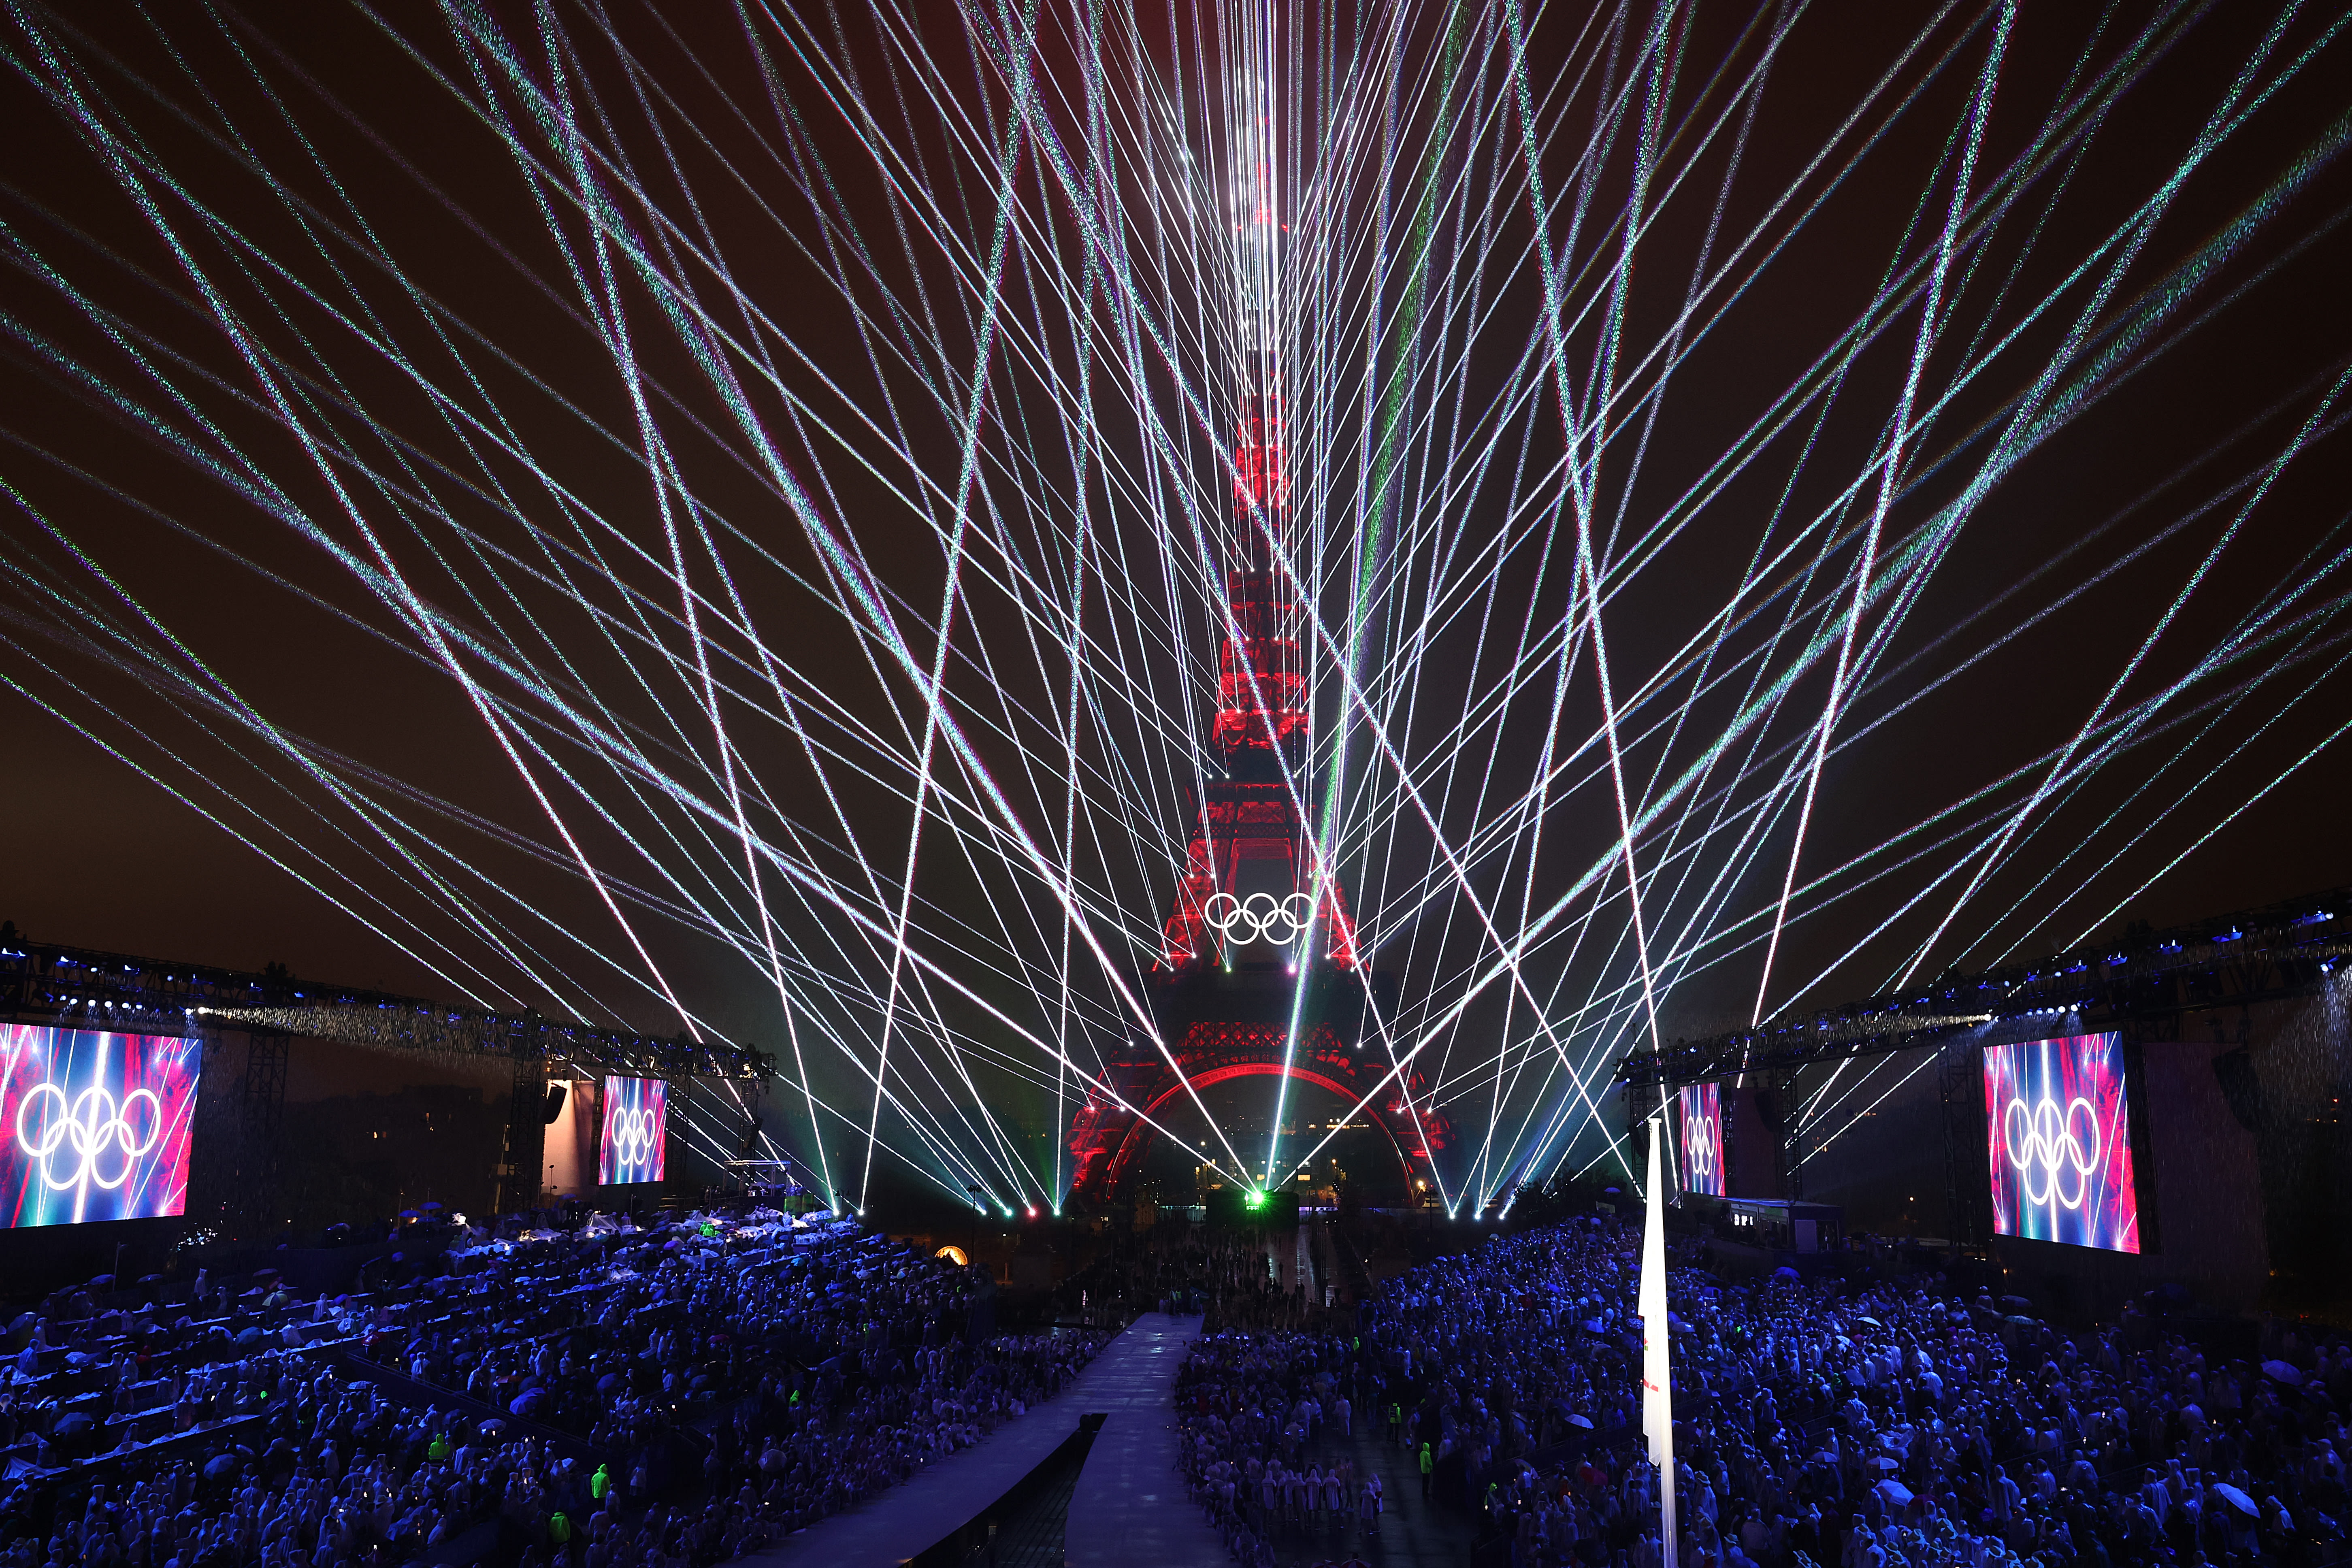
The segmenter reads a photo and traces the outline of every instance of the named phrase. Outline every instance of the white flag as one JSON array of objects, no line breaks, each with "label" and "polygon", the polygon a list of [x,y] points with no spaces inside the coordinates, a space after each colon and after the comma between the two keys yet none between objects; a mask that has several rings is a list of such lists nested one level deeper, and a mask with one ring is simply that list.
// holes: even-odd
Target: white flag
[{"label": "white flag", "polygon": [[1666,1267],[1663,1221],[1663,1163],[1662,1116],[1650,1120],[1650,1154],[1638,1309],[1643,1322],[1643,1426],[1649,1456],[1656,1472],[1664,1562],[1671,1568],[1678,1563],[1672,1424]]}]

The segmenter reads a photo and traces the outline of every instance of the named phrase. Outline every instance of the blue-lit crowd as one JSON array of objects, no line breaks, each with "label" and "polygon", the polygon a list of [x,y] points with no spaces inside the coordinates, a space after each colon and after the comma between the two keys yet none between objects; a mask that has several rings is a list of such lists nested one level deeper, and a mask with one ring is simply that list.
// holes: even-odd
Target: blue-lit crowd
[{"label": "blue-lit crowd", "polygon": [[[2273,1331],[2259,1359],[2227,1359],[2140,1317],[2095,1333],[2067,1334],[1919,1274],[1852,1289],[1791,1276],[1728,1283],[1679,1248],[1670,1290],[1679,1568],[1929,1565],[2326,1564],[2345,1558],[2352,1348]],[[1591,1218],[1506,1237],[1405,1272],[1370,1297],[1352,1334],[1225,1333],[1202,1341],[1179,1382],[1188,1479],[1243,1563],[1254,1565],[1326,1556],[1318,1531],[1365,1551],[1379,1505],[1352,1473],[1318,1511],[1291,1478],[1334,1473],[1313,1442],[1327,1386],[1357,1386],[1423,1492],[1477,1532],[1479,1560],[1527,1568],[1662,1568],[1660,1485],[1640,1435],[1636,1229],[1616,1219]]]},{"label": "blue-lit crowd", "polygon": [[759,1210],[636,1229],[625,1224],[415,1248],[366,1295],[306,1296],[264,1274],[158,1299],[71,1290],[14,1320],[0,1370],[0,1567],[348,1568],[415,1561],[574,1568],[684,1568],[738,1558],[892,1486],[1056,1392],[1100,1348],[1103,1333],[993,1334],[978,1275],[838,1222],[818,1224]]},{"label": "blue-lit crowd", "polygon": [[[845,1223],[756,1211],[415,1247],[360,1295],[306,1294],[264,1273],[173,1293],[67,1291],[13,1319],[0,1359],[0,1568],[363,1568],[415,1561],[554,1568],[698,1568],[749,1554],[891,1487],[1060,1391],[1101,1347],[1108,1331],[996,1334],[982,1278]],[[2319,1567],[2345,1560],[2352,1347],[2273,1327],[2252,1354],[2225,1355],[2147,1318],[2071,1335],[1918,1273],[1858,1287],[1832,1279],[1726,1279],[1681,1247],[1670,1284],[1679,1568]],[[1655,1475],[1639,1430],[1636,1230],[1618,1217],[1591,1217],[1517,1233],[1403,1270],[1351,1307],[1270,1291],[1253,1250],[1193,1236],[1163,1257],[1124,1261],[1135,1306],[1210,1300],[1213,1315],[1173,1384],[1183,1480],[1239,1562],[1253,1568],[1380,1556],[1406,1518],[1428,1525],[1410,1550],[1518,1568],[1667,1568]]]}]

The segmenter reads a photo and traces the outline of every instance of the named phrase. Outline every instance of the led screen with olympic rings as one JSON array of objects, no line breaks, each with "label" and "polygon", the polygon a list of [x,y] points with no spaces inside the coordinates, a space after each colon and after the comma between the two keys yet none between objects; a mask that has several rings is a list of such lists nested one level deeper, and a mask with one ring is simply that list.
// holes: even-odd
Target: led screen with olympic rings
[{"label": "led screen with olympic rings", "polygon": [[202,1061],[201,1045],[189,1039],[0,1025],[0,1226],[10,1228],[181,1215],[185,1210],[191,1131]]},{"label": "led screen with olympic rings", "polygon": [[1677,1091],[1680,1127],[1678,1143],[1680,1184],[1684,1193],[1719,1196],[1726,1195],[1720,1088],[1715,1081],[1682,1087]]},{"label": "led screen with olympic rings", "polygon": [[2119,1035],[2106,1033],[1986,1047],[1983,1053],[1990,1174],[1995,1234],[2137,1254],[2140,1249],[2137,1194],[2127,1121],[2123,1047]]},{"label": "led screen with olympic rings", "polygon": [[665,1179],[667,1142],[667,1082],[659,1079],[609,1076],[604,1079],[602,1124],[599,1150],[599,1184],[606,1185],[656,1182]]}]

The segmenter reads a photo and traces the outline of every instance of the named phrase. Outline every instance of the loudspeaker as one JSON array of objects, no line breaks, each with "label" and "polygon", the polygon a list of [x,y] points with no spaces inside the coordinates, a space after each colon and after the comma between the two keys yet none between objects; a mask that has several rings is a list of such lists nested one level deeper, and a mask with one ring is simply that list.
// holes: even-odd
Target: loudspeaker
[{"label": "loudspeaker", "polygon": [[567,1085],[552,1082],[549,1086],[543,1110],[543,1121],[551,1124],[561,1114],[566,1098]]},{"label": "loudspeaker", "polygon": [[1782,1131],[1783,1111],[1781,1094],[1778,1089],[1768,1086],[1760,1086],[1752,1090],[1752,1100],[1759,1118],[1768,1131],[1778,1137]]},{"label": "loudspeaker", "polygon": [[2249,1051],[2242,1047],[2216,1057],[2211,1065],[2228,1109],[2239,1124],[2249,1131],[2258,1131],[2263,1106],[2263,1089]]}]

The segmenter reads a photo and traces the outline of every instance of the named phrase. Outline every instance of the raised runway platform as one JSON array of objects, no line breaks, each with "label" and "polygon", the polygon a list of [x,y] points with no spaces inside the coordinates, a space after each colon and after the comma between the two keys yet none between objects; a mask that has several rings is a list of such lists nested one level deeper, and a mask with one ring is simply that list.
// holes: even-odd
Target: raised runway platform
[{"label": "raised runway platform", "polygon": [[1176,1366],[1200,1328],[1200,1319],[1146,1315],[1110,1343],[1061,1394],[1007,1423],[984,1441],[935,1464],[906,1482],[741,1561],[769,1568],[893,1568],[916,1557],[991,1508],[1070,1438],[1088,1412],[1109,1415],[1079,1477],[1070,1511],[1072,1563],[1109,1562],[1108,1555],[1075,1555],[1082,1518],[1089,1542],[1115,1543],[1130,1531],[1132,1544],[1087,1548],[1144,1552],[1129,1561],[1221,1568],[1227,1556],[1199,1510],[1188,1503],[1177,1471],[1171,1388]]},{"label": "raised runway platform", "polygon": [[1188,1346],[1201,1333],[1202,1319],[1152,1314],[1139,1319],[1118,1342],[1122,1353],[1112,1365],[1108,1355],[1089,1368],[1088,1409],[1108,1414],[1080,1472],[1066,1525],[1064,1562],[1072,1568],[1118,1564],[1122,1568],[1223,1568],[1231,1559],[1202,1510],[1187,1498],[1178,1466],[1176,1415],[1171,1403],[1172,1379]]}]

